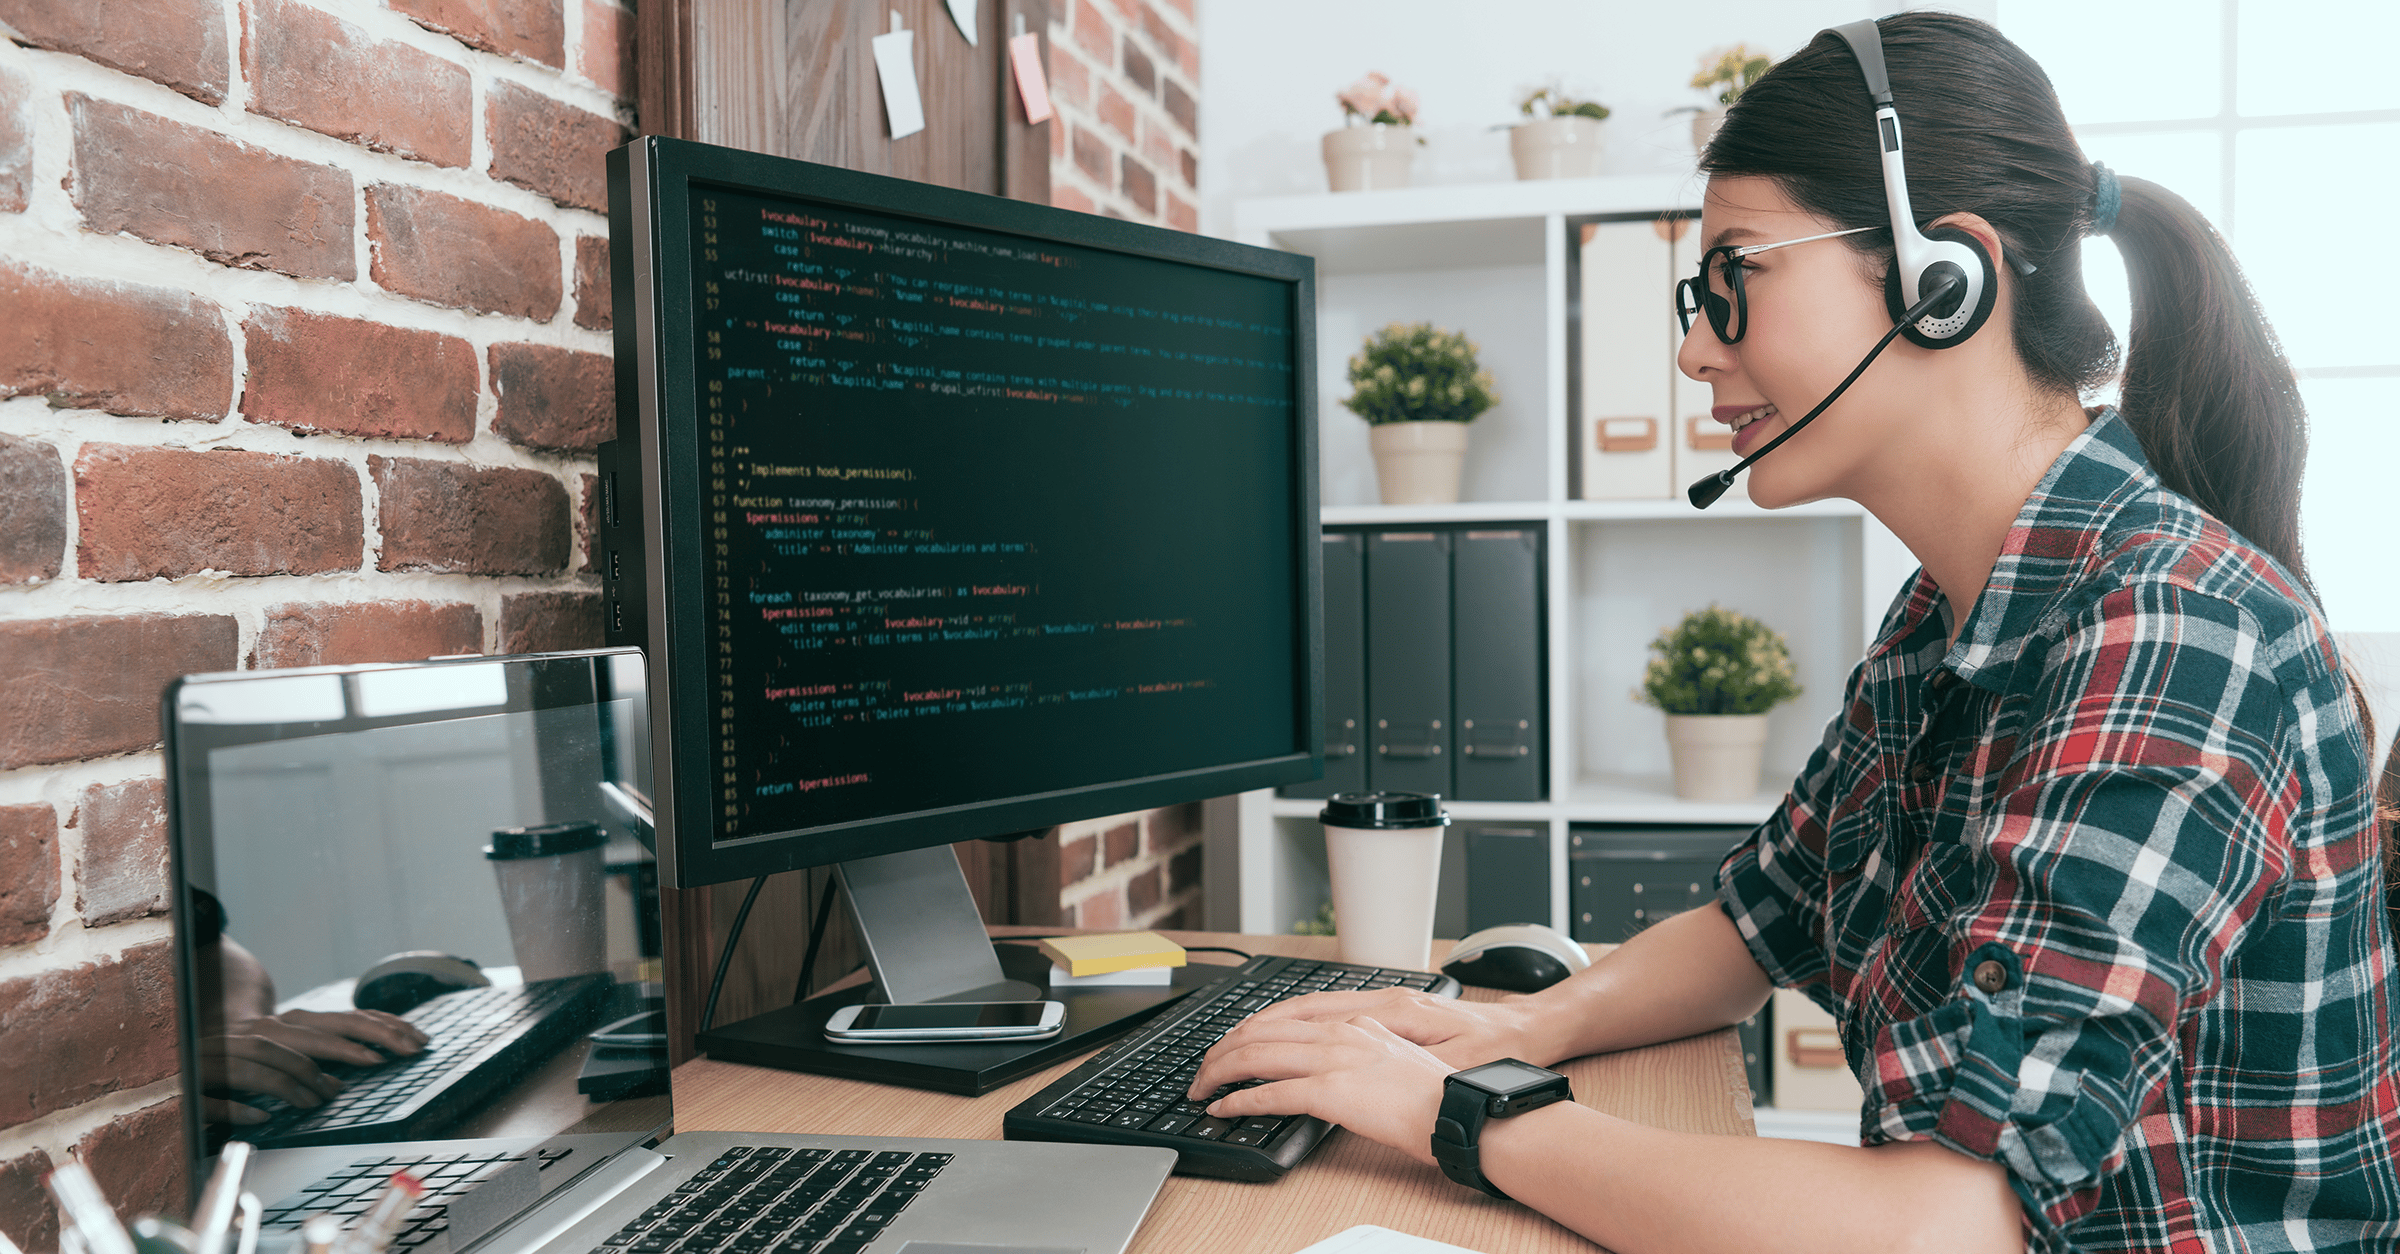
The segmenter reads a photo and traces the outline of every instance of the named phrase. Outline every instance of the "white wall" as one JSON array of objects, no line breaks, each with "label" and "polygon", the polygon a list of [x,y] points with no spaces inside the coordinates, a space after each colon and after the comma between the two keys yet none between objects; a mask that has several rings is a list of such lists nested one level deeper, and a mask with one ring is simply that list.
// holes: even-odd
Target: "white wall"
[{"label": "white wall", "polygon": [[[1515,102],[1524,90],[1552,79],[1611,108],[1603,166],[1609,174],[1691,169],[1688,116],[1661,117],[1665,110],[1709,99],[1687,85],[1704,51],[1740,41],[1786,56],[1827,26],[1908,7],[1888,0],[1700,0],[1680,5],[1576,0],[1486,0],[1469,6],[1450,0],[1207,0],[1201,7],[1203,233],[1230,235],[1232,202],[1243,197],[1325,191],[1319,137],[1343,123],[1333,94],[1369,70],[1379,70],[1421,94],[1420,129],[1427,139],[1413,171],[1418,184],[1502,181],[1512,178],[1505,134],[1491,129],[1516,119]],[[1992,20],[1997,0],[1965,0],[1938,6]]]}]

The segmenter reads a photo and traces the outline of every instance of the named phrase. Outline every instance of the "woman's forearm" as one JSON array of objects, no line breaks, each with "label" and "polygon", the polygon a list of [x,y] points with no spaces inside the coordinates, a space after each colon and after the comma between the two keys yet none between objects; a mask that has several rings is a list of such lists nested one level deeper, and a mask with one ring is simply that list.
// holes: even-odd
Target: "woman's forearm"
[{"label": "woman's forearm", "polygon": [[1681,1038],[1739,1022],[1763,1006],[1772,986],[1723,911],[1711,904],[1666,919],[1640,933],[1587,970],[1516,1005],[1526,1011],[1527,1050],[1544,1055],[1523,1060],[1540,1064]]}]

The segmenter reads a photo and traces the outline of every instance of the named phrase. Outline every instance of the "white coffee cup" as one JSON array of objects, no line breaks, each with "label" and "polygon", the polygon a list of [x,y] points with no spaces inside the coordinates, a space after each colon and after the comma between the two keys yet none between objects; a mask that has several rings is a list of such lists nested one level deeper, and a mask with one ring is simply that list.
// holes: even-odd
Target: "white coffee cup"
[{"label": "white coffee cup", "polygon": [[1328,850],[1338,957],[1343,962],[1416,970],[1427,970],[1442,857],[1443,830],[1451,820],[1441,809],[1439,795],[1398,792],[1335,794],[1320,813]]},{"label": "white coffee cup", "polygon": [[599,972],[607,965],[604,887],[606,831],[596,822],[580,821],[496,831],[483,852],[493,867],[516,958],[527,982]]}]

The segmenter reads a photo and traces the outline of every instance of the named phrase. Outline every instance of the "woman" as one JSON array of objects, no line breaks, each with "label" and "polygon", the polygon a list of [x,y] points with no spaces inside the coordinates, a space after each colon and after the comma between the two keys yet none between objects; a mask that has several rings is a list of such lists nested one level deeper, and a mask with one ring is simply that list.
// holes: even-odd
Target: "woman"
[{"label": "woman", "polygon": [[[1425,1160],[1451,1069],[1508,1057],[1540,1064],[1717,1029],[1758,1010],[1773,985],[1800,987],[1835,1014],[1865,1094],[1861,1147],[1667,1134],[1564,1102],[1483,1126],[1480,1168],[1493,1187],[1616,1250],[2364,1249],[2400,1242],[2400,1118],[2386,984],[2394,956],[2366,766],[2371,734],[2308,588],[2296,531],[2305,421],[2290,372],[2220,239],[2171,192],[2085,163],[2040,69],[1988,25],[1921,11],[1881,23],[1918,226],[1963,230],[1992,257],[1998,306],[1966,343],[1938,350],[1896,341],[1831,408],[1749,472],[1752,499],[1769,507],[1842,496],[1865,506],[1921,559],[1787,802],[1720,869],[1718,905],[1665,920],[1576,978],[1530,998],[1474,1006],[1390,991],[1310,996],[1263,1011],[1212,1049],[1193,1092],[1253,1077],[1270,1082],[1220,1097],[1211,1114],[1314,1113]],[[1792,428],[1893,324],[1882,285],[1894,251],[1860,62],[1828,32],[1749,89],[1705,154],[1704,244],[1791,245],[1712,257],[1704,282],[1722,304],[1687,334],[1678,364],[1706,384],[1744,455]],[[2117,348],[2080,284],[2080,239],[2103,231],[2126,255],[2137,311],[2118,410],[2085,411],[2077,397],[2113,373]]]}]

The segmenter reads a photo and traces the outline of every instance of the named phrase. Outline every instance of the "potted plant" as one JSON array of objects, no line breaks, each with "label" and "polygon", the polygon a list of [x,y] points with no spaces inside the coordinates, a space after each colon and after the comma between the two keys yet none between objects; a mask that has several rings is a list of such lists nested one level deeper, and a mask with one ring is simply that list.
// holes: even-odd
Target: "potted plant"
[{"label": "potted plant", "polygon": [[1687,614],[1677,625],[1662,632],[1649,646],[1652,655],[1635,699],[1665,712],[1676,795],[1691,801],[1747,800],[1758,793],[1768,709],[1801,694],[1786,640],[1759,620],[1713,605]]},{"label": "potted plant", "polygon": [[1331,189],[1336,192],[1407,187],[1416,145],[1422,142],[1412,130],[1419,103],[1413,90],[1393,85],[1387,76],[1372,71],[1336,95],[1344,113],[1344,128],[1325,134],[1322,149]]},{"label": "potted plant", "polygon": [[1712,50],[1701,57],[1701,67],[1689,85],[1698,90],[1715,89],[1715,104],[1708,106],[1691,106],[1669,111],[1670,115],[1681,112],[1692,112],[1692,137],[1695,152],[1703,150],[1723,121],[1729,107],[1773,65],[1772,59],[1764,53],[1738,43],[1729,47]]},{"label": "potted plant", "polygon": [[1528,119],[1510,129],[1511,153],[1518,180],[1591,177],[1598,174],[1603,121],[1611,111],[1601,103],[1569,97],[1555,83],[1533,90],[1519,102],[1519,111]]},{"label": "potted plant", "polygon": [[1456,502],[1469,422],[1499,402],[1492,376],[1477,364],[1477,346],[1462,332],[1441,330],[1430,323],[1392,323],[1370,336],[1347,366],[1353,393],[1342,403],[1368,422],[1383,502],[1389,505]]}]

